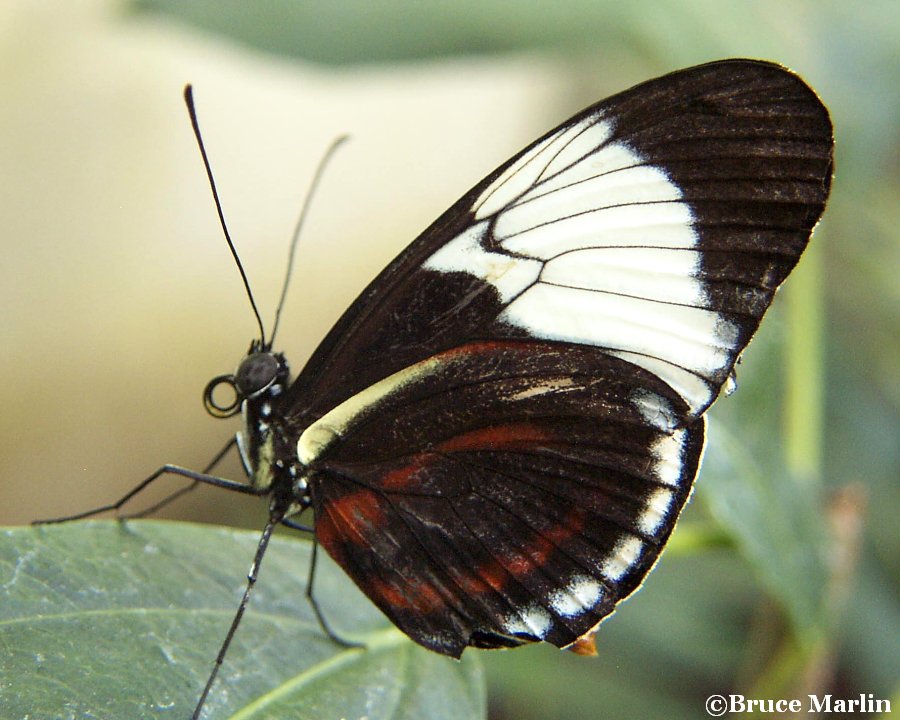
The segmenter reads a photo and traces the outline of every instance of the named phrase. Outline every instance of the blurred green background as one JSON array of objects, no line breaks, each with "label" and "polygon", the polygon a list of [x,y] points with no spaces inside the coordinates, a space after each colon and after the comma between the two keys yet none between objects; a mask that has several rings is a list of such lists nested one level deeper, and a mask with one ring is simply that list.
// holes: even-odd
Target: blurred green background
[{"label": "blurred green background", "polygon": [[[777,60],[803,75],[830,108],[836,129],[837,171],[831,201],[811,247],[739,368],[739,391],[713,409],[710,447],[696,493],[665,558],[642,590],[598,633],[599,658],[589,661],[545,646],[482,655],[488,677],[491,719],[704,718],[703,701],[712,693],[778,698],[868,693],[900,703],[900,606],[898,602],[900,479],[900,261],[898,185],[900,178],[900,8],[885,0],[853,5],[834,1],[687,2],[377,2],[13,0],[0,7],[0,150],[2,242],[0,348],[4,409],[0,423],[0,525],[102,505],[165,461],[200,468],[235,427],[206,417],[199,394],[209,377],[233,369],[254,333],[253,320],[220,233],[179,93],[190,80],[227,215],[265,317],[277,299],[286,245],[310,175],[328,142],[342,132],[354,136],[329,169],[307,225],[279,343],[298,367],[363,284],[441,211],[488,171],[550,127],[597,99],[669,70],[724,57],[745,56]],[[167,510],[164,516],[260,527],[260,504],[206,491]]]}]

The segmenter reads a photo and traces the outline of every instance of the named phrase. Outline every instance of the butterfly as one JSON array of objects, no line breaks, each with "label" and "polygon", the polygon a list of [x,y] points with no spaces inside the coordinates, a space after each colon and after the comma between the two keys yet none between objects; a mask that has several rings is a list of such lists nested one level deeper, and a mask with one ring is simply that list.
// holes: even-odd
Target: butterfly
[{"label": "butterfly", "polygon": [[[542,641],[588,654],[598,625],[640,585],[659,557],[691,492],[704,449],[707,409],[732,383],[736,364],[781,285],[796,264],[825,206],[833,170],[832,126],[826,108],[802,79],[779,65],[755,60],[724,60],[667,74],[593,105],[546,134],[478,183],[395,258],[350,305],[294,380],[283,355],[274,351],[262,328],[235,372],[212,380],[204,395],[209,411],[221,417],[243,411],[246,425],[236,441],[250,481],[241,483],[175,468],[187,478],[269,498],[269,520],[233,634],[273,527],[312,510],[314,538],[382,612],[417,644],[456,658],[468,647],[501,648]],[[228,404],[216,399],[224,386],[235,394]]]}]

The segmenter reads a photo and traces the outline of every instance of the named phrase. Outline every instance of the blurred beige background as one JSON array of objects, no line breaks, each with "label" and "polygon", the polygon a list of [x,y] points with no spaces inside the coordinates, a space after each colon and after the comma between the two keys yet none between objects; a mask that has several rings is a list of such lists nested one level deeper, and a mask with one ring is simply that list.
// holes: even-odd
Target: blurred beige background
[{"label": "blurred beige background", "polygon": [[[3,393],[0,524],[15,524],[85,509],[114,499],[166,461],[199,469],[237,426],[205,416],[199,396],[209,377],[233,370],[255,332],[253,318],[223,238],[181,97],[184,83],[193,82],[199,116],[229,224],[266,321],[270,324],[284,271],[288,241],[312,173],[329,142],[341,132],[352,136],[331,165],[309,216],[278,341],[297,371],[341,311],[392,256],[479,178],[553,124],[581,105],[574,82],[560,82],[561,67],[535,55],[343,71],[283,62],[155,20],[136,22],[122,15],[119,3],[109,0],[19,3],[6,7],[1,52],[5,73],[0,131],[3,180],[0,196],[3,254],[0,285]],[[254,525],[256,502],[241,500],[236,511],[198,509],[205,496],[218,506],[229,499],[207,490],[171,508],[166,515]],[[619,78],[611,91],[641,78]]]}]

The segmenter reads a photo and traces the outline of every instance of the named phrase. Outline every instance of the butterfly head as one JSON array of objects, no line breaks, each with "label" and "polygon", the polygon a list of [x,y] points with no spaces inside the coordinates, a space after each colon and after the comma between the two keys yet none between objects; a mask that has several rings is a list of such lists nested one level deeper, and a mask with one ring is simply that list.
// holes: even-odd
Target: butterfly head
[{"label": "butterfly head", "polygon": [[[234,373],[215,377],[208,383],[204,391],[204,407],[213,417],[226,418],[237,414],[245,403],[255,404],[278,395],[288,386],[289,368],[287,362],[282,354],[272,352],[258,341],[254,342]],[[230,396],[226,402],[217,399],[223,386],[227,387]]]}]

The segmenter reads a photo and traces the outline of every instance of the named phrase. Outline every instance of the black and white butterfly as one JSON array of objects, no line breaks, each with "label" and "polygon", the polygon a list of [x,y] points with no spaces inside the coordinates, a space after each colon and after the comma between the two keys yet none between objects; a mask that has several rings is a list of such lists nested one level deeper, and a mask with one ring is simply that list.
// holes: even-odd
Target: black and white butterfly
[{"label": "black and white butterfly", "polygon": [[[703,452],[707,409],[731,382],[735,365],[780,286],[798,260],[826,204],[832,173],[832,128],[826,108],[802,79],[775,63],[729,59],[672,73],[593,105],[545,135],[476,185],[388,265],[345,312],[295,379],[262,332],[234,374],[217,378],[206,388],[207,407],[216,415],[244,411],[247,426],[237,441],[250,478],[247,485],[167,466],[164,471],[270,498],[270,519],[258,551],[253,577],[273,527],[312,508],[315,539],[389,618],[416,643],[456,658],[468,647],[497,648],[538,641],[589,652],[597,625],[637,588],[657,560],[691,491]],[[222,407],[212,397],[222,383],[234,389],[236,402]]]}]

